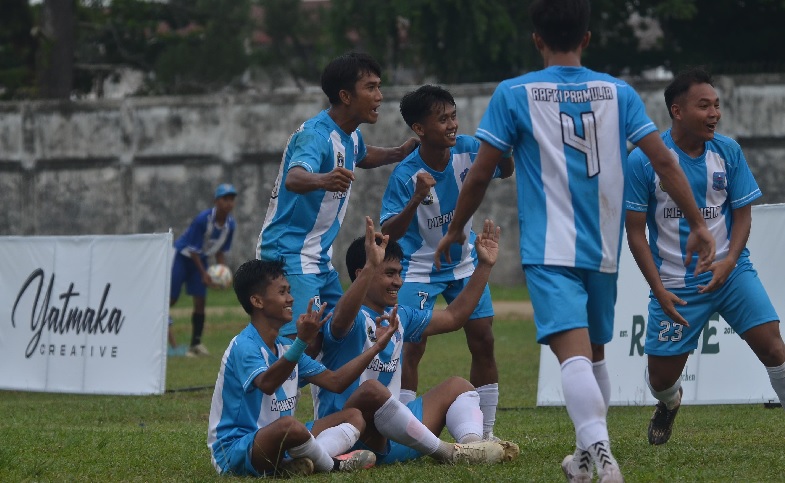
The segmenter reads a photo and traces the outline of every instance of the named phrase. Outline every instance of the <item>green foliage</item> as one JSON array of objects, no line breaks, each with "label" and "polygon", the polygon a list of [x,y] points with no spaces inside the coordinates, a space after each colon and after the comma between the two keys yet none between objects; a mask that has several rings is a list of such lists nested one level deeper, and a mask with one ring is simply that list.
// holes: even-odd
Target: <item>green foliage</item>
[{"label": "green foliage", "polygon": [[0,99],[11,99],[26,90],[30,90],[34,80],[35,48],[35,42],[31,34],[33,26],[33,15],[27,0],[2,0],[2,14],[0,18]]}]

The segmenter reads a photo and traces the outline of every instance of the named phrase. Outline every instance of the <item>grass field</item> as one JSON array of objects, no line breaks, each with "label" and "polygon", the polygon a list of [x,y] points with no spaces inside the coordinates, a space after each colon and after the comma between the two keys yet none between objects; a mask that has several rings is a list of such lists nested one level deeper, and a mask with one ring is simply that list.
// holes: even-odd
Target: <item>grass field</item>
[{"label": "grass field", "polygon": [[[0,399],[0,481],[233,481],[238,478],[219,478],[211,466],[205,440],[212,390],[222,353],[230,339],[246,325],[246,317],[233,310],[208,317],[205,341],[213,355],[201,359],[169,358],[167,370],[167,393],[161,396],[91,396],[1,391]],[[760,405],[737,405],[729,406],[689,406],[681,409],[672,440],[662,448],[648,445],[645,434],[651,407],[612,407],[608,418],[614,452],[629,482],[664,481],[704,482],[729,481],[760,482],[785,481],[785,455],[780,444],[785,440],[785,427],[782,409],[765,409]],[[534,341],[534,324],[525,320],[498,320],[494,323],[501,392],[496,433],[521,445],[521,458],[509,464],[479,467],[449,467],[436,465],[428,459],[346,475],[314,475],[309,481],[341,481],[430,482],[519,481],[554,482],[564,481],[559,462],[574,447],[574,432],[564,408],[536,408],[536,400],[539,348]],[[421,370],[421,390],[450,375],[468,375],[469,357],[462,332],[430,338]],[[207,306],[236,305],[231,292],[210,293]],[[180,343],[187,342],[190,321],[187,315],[176,317],[175,328]],[[310,398],[303,397],[297,414],[303,420],[309,419],[311,409]],[[527,297],[519,290],[492,290],[497,298]],[[188,310],[190,298],[177,305]]]}]

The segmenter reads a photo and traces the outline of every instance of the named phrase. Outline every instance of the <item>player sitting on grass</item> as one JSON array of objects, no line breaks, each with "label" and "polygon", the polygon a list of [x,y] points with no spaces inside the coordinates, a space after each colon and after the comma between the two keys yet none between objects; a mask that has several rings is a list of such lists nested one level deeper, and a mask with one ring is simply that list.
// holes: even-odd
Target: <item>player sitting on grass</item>
[{"label": "player sitting on grass", "polygon": [[332,391],[341,392],[357,379],[364,369],[387,344],[397,328],[397,323],[375,328],[378,341],[334,372],[302,353],[330,316],[323,317],[326,303],[317,311],[312,311],[313,299],[309,302],[307,312],[296,321],[297,337],[294,341],[279,335],[279,329],[292,319],[293,298],[285,275],[283,261],[265,261],[253,259],[239,267],[234,278],[234,290],[243,308],[252,318],[245,329],[232,339],[223,356],[211,404],[207,442],[211,452],[213,465],[220,474],[252,475],[291,474],[309,474],[313,472],[348,471],[372,466],[376,460],[373,452],[360,450],[345,454],[357,440],[365,427],[363,416],[358,409],[347,409],[315,421],[310,430],[294,417],[299,388],[309,382]]},{"label": "player sitting on grass", "polygon": [[[376,454],[378,464],[410,460],[426,454],[441,462],[495,463],[514,459],[520,453],[516,444],[508,442],[482,441],[483,421],[479,405],[479,395],[468,381],[459,377],[451,377],[406,405],[399,401],[401,378],[402,347],[405,341],[417,342],[423,337],[462,329],[482,293],[498,254],[499,229],[486,219],[482,234],[477,238],[478,266],[464,290],[446,310],[422,310],[397,304],[397,294],[401,284],[401,262],[403,255],[400,245],[379,234],[373,239],[373,221],[366,217],[366,236],[355,240],[348,249],[346,260],[352,283],[336,307],[335,315],[325,326],[321,360],[329,369],[341,367],[354,357],[378,346],[383,333],[378,332],[380,319],[390,320],[396,328],[391,340],[369,365],[360,378],[343,391],[320,388],[315,391],[315,411],[318,417],[325,417],[350,407],[360,409],[364,415],[367,427],[356,448],[372,449]],[[445,426],[458,444],[448,443],[438,438]]]}]

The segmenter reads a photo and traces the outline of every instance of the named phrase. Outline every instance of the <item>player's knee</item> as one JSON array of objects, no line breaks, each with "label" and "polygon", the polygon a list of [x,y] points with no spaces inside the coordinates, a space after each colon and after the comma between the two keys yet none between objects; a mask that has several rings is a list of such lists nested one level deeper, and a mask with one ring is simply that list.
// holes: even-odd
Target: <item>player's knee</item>
[{"label": "player's knee", "polygon": [[282,416],[278,421],[281,430],[286,436],[286,438],[296,442],[301,442],[303,443],[310,438],[310,433],[305,425],[292,416]]},{"label": "player's knee", "polygon": [[361,433],[365,430],[366,424],[362,413],[359,409],[355,408],[348,408],[343,411],[346,411],[346,419],[345,421],[353,426]]},{"label": "player's knee", "polygon": [[391,396],[389,389],[377,380],[370,379],[363,382],[354,393],[363,401],[369,403],[372,401],[379,406],[388,400]]},{"label": "player's knee", "polygon": [[456,397],[464,392],[471,391],[475,390],[475,387],[467,380],[462,377],[458,376],[452,376],[447,379],[443,383],[450,392]]}]

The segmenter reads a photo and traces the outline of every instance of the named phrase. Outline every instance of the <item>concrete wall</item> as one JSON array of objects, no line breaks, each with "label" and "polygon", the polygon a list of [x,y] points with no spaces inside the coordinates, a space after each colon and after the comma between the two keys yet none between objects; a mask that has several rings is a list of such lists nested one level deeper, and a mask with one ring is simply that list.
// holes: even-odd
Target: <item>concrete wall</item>
[{"label": "concrete wall", "polygon": [[[198,211],[210,206],[215,185],[226,181],[234,183],[240,192],[235,211],[239,229],[229,261],[234,267],[252,256],[287,137],[300,123],[327,106],[320,89],[303,92],[256,96],[225,96],[127,99],[121,101],[0,103],[0,235],[60,235],[162,232],[172,228],[177,238]],[[785,76],[718,78],[723,114],[720,131],[739,141],[764,193],[760,203],[785,202]],[[503,227],[503,258],[494,271],[493,282],[510,283],[522,280],[518,250],[516,197],[514,179],[495,181],[476,217],[491,217]],[[363,216],[367,214],[378,220],[380,202],[391,166],[369,171],[359,170],[342,234],[335,244],[335,266],[343,272],[343,252],[351,240],[363,233]],[[361,127],[367,143],[382,146],[398,145],[411,134],[398,113],[398,100],[410,87],[386,87],[379,123]],[[450,86],[457,101],[462,132],[473,134],[495,86],[494,84]],[[636,85],[658,127],[670,125],[662,99],[663,83]]]}]

